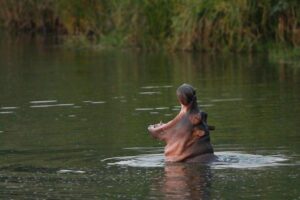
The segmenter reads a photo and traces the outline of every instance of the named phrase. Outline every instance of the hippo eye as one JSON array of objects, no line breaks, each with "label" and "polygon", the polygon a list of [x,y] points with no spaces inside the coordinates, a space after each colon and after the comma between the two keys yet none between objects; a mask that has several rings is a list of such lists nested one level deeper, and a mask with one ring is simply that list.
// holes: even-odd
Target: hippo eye
[{"label": "hippo eye", "polygon": [[193,115],[195,116],[191,116],[190,119],[191,123],[194,125],[198,125],[200,122],[200,117],[197,115]]},{"label": "hippo eye", "polygon": [[204,131],[199,129],[195,129],[192,134],[193,134],[194,137],[201,137],[205,135],[205,132]]}]

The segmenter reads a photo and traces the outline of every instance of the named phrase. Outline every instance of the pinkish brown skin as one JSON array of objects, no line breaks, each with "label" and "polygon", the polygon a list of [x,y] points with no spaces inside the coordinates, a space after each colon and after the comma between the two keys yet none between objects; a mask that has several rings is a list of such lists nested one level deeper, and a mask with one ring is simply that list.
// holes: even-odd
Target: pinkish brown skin
[{"label": "pinkish brown skin", "polygon": [[204,132],[200,130],[195,130],[193,125],[200,123],[201,119],[199,114],[189,114],[189,106],[181,105],[181,110],[179,114],[172,120],[165,124],[159,123],[161,124],[149,125],[148,129],[151,135],[155,138],[164,141],[166,144],[164,153],[165,155],[165,160],[168,162],[178,162],[183,161],[192,162],[203,161],[203,157],[206,161],[208,157],[214,158],[213,149],[209,141],[201,141],[201,138],[204,134]]}]

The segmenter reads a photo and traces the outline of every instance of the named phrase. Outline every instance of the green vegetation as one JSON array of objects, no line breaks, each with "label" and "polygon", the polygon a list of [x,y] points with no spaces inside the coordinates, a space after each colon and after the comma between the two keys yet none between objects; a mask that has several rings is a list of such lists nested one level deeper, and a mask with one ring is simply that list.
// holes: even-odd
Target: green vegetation
[{"label": "green vegetation", "polygon": [[300,46],[300,4],[298,0],[179,0],[62,0],[0,0],[0,22],[4,28],[17,32],[21,32],[64,35],[72,41],[79,35],[80,44],[86,38],[104,46],[130,47],[147,49],[158,48],[166,48],[172,50],[207,51],[259,51],[266,44],[274,44],[292,48]]},{"label": "green vegetation", "polygon": [[280,63],[284,63],[289,64],[289,65],[294,67],[295,68],[300,68],[300,64],[299,66],[300,60],[300,48],[298,47],[288,47],[280,45],[278,45],[274,44],[276,45],[271,45],[269,48],[269,55],[268,57],[271,62],[278,63],[278,60]]}]

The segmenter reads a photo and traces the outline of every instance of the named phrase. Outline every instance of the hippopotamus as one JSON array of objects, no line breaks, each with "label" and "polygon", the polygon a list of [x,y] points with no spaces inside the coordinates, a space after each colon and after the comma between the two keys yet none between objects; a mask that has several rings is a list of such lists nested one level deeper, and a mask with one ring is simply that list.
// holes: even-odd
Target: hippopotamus
[{"label": "hippopotamus", "polygon": [[215,129],[207,124],[207,113],[200,111],[197,102],[196,91],[191,85],[187,84],[182,84],[177,90],[177,96],[179,101],[181,105],[181,109],[178,115],[172,120],[167,123],[162,123],[151,125],[147,128],[152,136],[157,139],[165,142],[166,144],[164,151],[165,159],[166,162],[210,162],[216,160],[217,158],[214,154],[213,146],[211,145],[210,138],[210,130]]}]

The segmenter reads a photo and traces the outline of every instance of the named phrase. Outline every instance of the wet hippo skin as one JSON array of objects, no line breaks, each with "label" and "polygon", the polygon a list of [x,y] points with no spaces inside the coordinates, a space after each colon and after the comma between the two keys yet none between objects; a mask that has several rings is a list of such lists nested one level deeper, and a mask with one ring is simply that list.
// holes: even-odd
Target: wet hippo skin
[{"label": "wet hippo skin", "polygon": [[148,129],[151,135],[156,139],[164,141],[166,144],[164,153],[166,162],[209,162],[214,161],[218,158],[214,154],[213,148],[210,142],[210,136],[209,127],[206,122],[207,118],[207,114],[203,112],[194,113],[192,114],[188,112],[181,111],[174,119],[166,124],[158,124],[150,126]]}]

